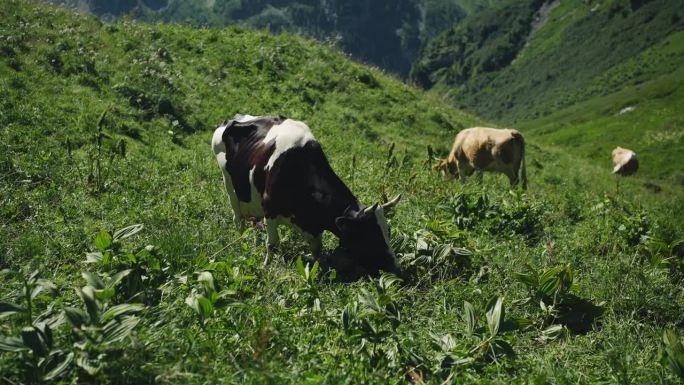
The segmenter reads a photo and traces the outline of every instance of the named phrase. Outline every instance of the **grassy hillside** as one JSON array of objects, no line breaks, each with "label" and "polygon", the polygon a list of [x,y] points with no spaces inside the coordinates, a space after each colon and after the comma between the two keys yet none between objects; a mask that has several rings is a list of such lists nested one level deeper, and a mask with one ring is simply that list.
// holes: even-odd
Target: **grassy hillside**
[{"label": "grassy hillside", "polygon": [[[618,192],[608,165],[596,165],[531,140],[527,145],[530,188],[526,193],[509,191],[504,177],[489,175],[462,185],[430,171],[426,146],[444,156],[456,131],[481,122],[441,100],[353,62],[335,50],[301,38],[250,31],[241,28],[203,29],[122,21],[113,24],[26,1],[10,0],[0,3],[0,239],[0,381],[4,383],[345,383],[675,383],[675,335],[684,336],[681,309],[684,304],[681,220],[684,213],[682,191],[665,185],[660,193],[652,193],[640,178],[624,179]],[[284,115],[305,120],[324,147],[333,167],[363,202],[370,203],[399,192],[405,196],[390,219],[392,244],[407,275],[401,284],[389,276],[343,283],[332,272],[313,268],[303,240],[285,231],[281,257],[264,268],[264,230],[257,227],[237,233],[209,144],[214,125],[237,112]],[[326,248],[335,247],[335,239],[325,237]]]},{"label": "grassy hillside", "polygon": [[[437,92],[448,95],[456,105],[507,126],[516,125],[550,143],[554,143],[598,161],[605,159],[606,150],[618,144],[635,147],[636,152],[645,154],[644,174],[677,181],[684,175],[684,163],[679,157],[684,144],[681,139],[683,131],[675,110],[683,102],[680,92],[684,79],[680,70],[684,64],[683,17],[680,3],[675,1],[633,1],[584,2],[578,0],[555,3],[546,19],[536,13],[537,27],[532,34],[534,12],[542,2],[509,2],[470,17],[431,42],[413,68],[413,79]],[[632,115],[616,116],[622,108],[641,105]]]}]

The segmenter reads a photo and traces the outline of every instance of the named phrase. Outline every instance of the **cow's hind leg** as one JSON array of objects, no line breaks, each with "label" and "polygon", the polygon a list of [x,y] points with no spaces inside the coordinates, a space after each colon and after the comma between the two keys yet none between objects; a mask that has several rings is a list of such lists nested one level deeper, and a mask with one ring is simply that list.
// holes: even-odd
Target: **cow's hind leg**
[{"label": "cow's hind leg", "polygon": [[223,171],[223,176],[224,184],[233,213],[233,222],[236,227],[240,233],[243,233],[245,229],[245,220],[242,215],[240,210],[239,203],[238,199],[233,187],[230,176],[225,170],[221,170]]},{"label": "cow's hind leg", "polygon": [[512,187],[517,186],[518,182],[518,167],[513,166],[515,167],[508,168],[505,172],[509,180]]}]

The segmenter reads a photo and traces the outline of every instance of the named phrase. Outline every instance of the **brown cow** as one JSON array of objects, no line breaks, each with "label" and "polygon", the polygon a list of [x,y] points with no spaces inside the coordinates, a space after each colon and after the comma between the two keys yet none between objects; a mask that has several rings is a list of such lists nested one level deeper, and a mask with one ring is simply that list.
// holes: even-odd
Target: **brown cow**
[{"label": "brown cow", "polygon": [[522,134],[514,129],[499,129],[483,127],[475,127],[462,130],[457,134],[451,151],[447,159],[436,167],[442,169],[447,168],[452,175],[458,174],[460,180],[464,180],[466,176],[470,176],[476,171],[492,171],[504,173],[509,178],[511,185],[516,186],[519,181],[518,174],[520,170],[523,190],[527,187],[525,160],[525,143]]},{"label": "brown cow", "polygon": [[612,158],[614,166],[613,173],[618,175],[625,176],[633,175],[638,170],[639,166],[638,159],[635,152],[631,150],[623,148],[618,146],[612,152]]}]

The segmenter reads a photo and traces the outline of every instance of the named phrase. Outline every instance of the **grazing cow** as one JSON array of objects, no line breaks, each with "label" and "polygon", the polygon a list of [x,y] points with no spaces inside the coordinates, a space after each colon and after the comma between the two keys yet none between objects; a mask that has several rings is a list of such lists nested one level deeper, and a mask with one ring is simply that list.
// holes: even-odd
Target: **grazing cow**
[{"label": "grazing cow", "polygon": [[618,146],[612,152],[612,158],[614,166],[613,173],[618,175],[625,176],[633,175],[638,170],[639,166],[638,159],[636,153],[631,150],[623,148]]},{"label": "grazing cow", "polygon": [[512,186],[517,185],[519,181],[518,174],[520,169],[523,190],[527,187],[525,160],[525,143],[522,134],[514,129],[500,129],[481,127],[475,127],[462,130],[457,134],[451,151],[447,159],[441,162],[436,168],[441,169],[448,169],[450,173],[454,175],[458,174],[460,180],[464,180],[466,176],[472,175],[474,171],[494,171],[503,173],[508,176]]},{"label": "grazing cow", "polygon": [[307,241],[314,255],[320,256],[322,231],[328,230],[340,239],[340,247],[368,272],[374,273],[380,270],[399,273],[400,269],[389,243],[388,227],[384,214],[399,202],[400,196],[382,205],[376,204],[370,207],[364,207],[331,168],[319,144],[305,123],[280,116],[251,116],[238,114],[231,121],[225,122],[214,131],[212,142],[213,150],[223,175],[225,185],[233,211],[235,224],[242,230],[246,218],[264,218],[267,231],[267,263],[273,247],[279,243],[278,226],[284,223],[300,231]]}]

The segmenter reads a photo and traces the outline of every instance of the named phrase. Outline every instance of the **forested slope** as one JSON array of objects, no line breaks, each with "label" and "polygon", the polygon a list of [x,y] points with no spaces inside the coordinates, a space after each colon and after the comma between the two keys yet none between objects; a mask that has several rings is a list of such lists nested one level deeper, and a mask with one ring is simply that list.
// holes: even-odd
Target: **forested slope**
[{"label": "forested slope", "polygon": [[199,26],[223,26],[237,23],[259,29],[267,28],[273,32],[287,31],[323,40],[333,40],[345,51],[357,59],[380,67],[392,73],[405,77],[419,50],[429,40],[467,15],[478,11],[502,0],[351,0],[325,0],[267,0],[251,1],[217,0],[210,1],[200,0],[121,0],[117,1],[101,0],[47,0],[53,3],[63,4],[110,19],[126,15],[143,20],[181,23]]}]

